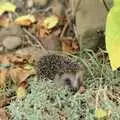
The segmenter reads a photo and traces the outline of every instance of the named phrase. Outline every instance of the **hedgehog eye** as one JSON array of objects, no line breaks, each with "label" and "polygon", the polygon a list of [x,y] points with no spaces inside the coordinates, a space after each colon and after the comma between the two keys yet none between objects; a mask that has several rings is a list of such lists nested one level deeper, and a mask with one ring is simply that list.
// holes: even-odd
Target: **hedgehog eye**
[{"label": "hedgehog eye", "polygon": [[66,77],[65,82],[67,85],[71,85],[71,81],[68,77],[67,79]]}]

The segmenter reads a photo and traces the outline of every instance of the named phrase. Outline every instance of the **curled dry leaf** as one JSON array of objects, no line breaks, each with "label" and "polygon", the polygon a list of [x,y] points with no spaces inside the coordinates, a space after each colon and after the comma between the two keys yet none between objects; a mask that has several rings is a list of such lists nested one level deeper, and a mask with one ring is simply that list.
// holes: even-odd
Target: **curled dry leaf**
[{"label": "curled dry leaf", "polygon": [[17,24],[23,26],[29,26],[36,21],[35,17],[32,15],[24,15],[26,16],[21,16],[16,19],[15,22]]},{"label": "curled dry leaf", "polygon": [[68,52],[69,53],[73,52],[72,43],[72,41],[70,40],[66,40],[62,41],[62,51],[64,52]]},{"label": "curled dry leaf", "polygon": [[[27,81],[26,81],[29,76],[30,78],[30,76],[35,74],[35,71],[33,67],[28,64],[29,63],[28,58],[29,60],[29,56],[25,55],[11,54],[7,54],[3,55],[0,55],[0,87],[5,87],[5,82],[7,79],[7,77],[10,77],[13,81],[15,84],[20,85],[22,84],[22,86],[26,86],[27,85]],[[23,84],[24,82],[24,85]]]},{"label": "curled dry leaf", "polygon": [[23,65],[27,63],[28,63],[29,60],[31,56],[29,54],[25,54],[24,53],[20,54],[12,54],[8,56],[8,58],[10,62],[11,63],[15,65]]},{"label": "curled dry leaf", "polygon": [[74,40],[72,39],[74,38],[69,37],[66,37],[62,38],[61,42],[62,40],[62,51],[64,52],[73,53],[71,52],[76,52],[80,50],[78,43]]},{"label": "curled dry leaf", "polygon": [[9,74],[12,79],[14,83],[18,85],[27,80],[28,76],[29,78],[30,76],[36,74],[32,71],[21,68],[17,67],[18,68],[14,68],[9,70]]}]

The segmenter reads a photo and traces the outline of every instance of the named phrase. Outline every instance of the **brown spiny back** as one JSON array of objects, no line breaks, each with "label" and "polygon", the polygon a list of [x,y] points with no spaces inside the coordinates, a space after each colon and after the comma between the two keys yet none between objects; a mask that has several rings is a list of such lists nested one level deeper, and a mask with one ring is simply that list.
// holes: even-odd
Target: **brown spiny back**
[{"label": "brown spiny back", "polygon": [[82,71],[81,65],[77,62],[67,56],[65,56],[57,54],[47,54],[43,56],[39,59],[39,60],[37,64],[37,72],[38,78],[45,78],[53,80],[54,79],[56,74],[60,75],[61,74],[65,73],[66,72],[76,72],[80,70],[81,69]]}]

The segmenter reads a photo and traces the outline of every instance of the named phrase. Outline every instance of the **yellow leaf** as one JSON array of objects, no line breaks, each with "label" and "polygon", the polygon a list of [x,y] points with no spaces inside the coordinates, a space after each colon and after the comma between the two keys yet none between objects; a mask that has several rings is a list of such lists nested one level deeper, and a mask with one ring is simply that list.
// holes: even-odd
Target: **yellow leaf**
[{"label": "yellow leaf", "polygon": [[34,16],[32,15],[24,15],[26,16],[21,16],[16,19],[15,22],[16,24],[24,26],[28,26],[35,22],[36,21]]},{"label": "yellow leaf", "polygon": [[43,21],[42,26],[47,29],[50,29],[56,26],[58,22],[58,17],[54,16],[49,16],[51,17],[48,17]]},{"label": "yellow leaf", "polygon": [[26,89],[23,87],[22,86],[18,87],[18,89],[16,91],[17,97],[18,99],[23,98],[26,96]]},{"label": "yellow leaf", "polygon": [[5,12],[15,12],[16,8],[17,7],[13,4],[9,2],[0,2],[0,15],[1,15]]},{"label": "yellow leaf", "polygon": [[97,108],[95,112],[95,116],[98,120],[99,119],[102,118],[100,119],[107,117],[107,112],[104,110],[100,108],[98,110]]}]

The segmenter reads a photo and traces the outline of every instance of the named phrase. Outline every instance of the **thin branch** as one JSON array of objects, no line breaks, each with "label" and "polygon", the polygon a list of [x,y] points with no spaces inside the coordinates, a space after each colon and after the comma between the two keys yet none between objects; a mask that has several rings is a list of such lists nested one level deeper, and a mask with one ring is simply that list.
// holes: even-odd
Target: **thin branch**
[{"label": "thin branch", "polygon": [[38,38],[30,33],[27,29],[23,28],[24,32],[37,42],[37,43],[44,52],[48,52],[47,51],[42,44],[38,39]]},{"label": "thin branch", "polygon": [[106,0],[103,0],[103,3],[107,11],[111,10],[110,9],[107,5],[108,4],[104,1]]}]

